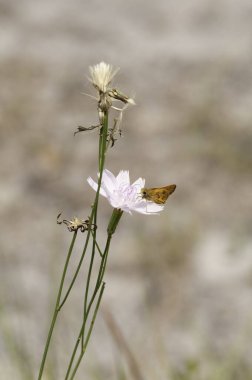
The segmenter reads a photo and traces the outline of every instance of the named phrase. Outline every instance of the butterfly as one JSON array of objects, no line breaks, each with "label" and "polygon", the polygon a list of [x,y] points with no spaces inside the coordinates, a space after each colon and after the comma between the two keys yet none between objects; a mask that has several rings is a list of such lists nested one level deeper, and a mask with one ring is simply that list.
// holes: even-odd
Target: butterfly
[{"label": "butterfly", "polygon": [[168,185],[163,187],[155,188],[142,188],[141,190],[141,194],[142,198],[148,201],[151,201],[157,204],[165,204],[165,201],[166,203],[168,197],[175,191],[176,187],[175,183],[171,185]]}]

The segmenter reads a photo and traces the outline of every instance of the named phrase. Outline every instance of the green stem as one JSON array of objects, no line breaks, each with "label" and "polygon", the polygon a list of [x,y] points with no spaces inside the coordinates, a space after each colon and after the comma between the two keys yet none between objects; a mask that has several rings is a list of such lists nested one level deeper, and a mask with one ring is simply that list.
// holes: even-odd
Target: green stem
[{"label": "green stem", "polygon": [[[93,240],[93,244],[91,258],[88,273],[86,286],[84,299],[83,314],[83,322],[86,321],[86,312],[88,296],[89,289],[91,276],[95,254],[95,249],[96,233],[94,232]],[[82,347],[84,343],[85,325],[85,323],[84,326],[84,328],[82,334],[82,345],[81,343]]]},{"label": "green stem", "polygon": [[84,318],[84,322],[86,321],[91,307],[93,303],[100,286],[101,283],[103,279],[106,267],[108,254],[113,233],[114,233],[117,226],[123,213],[123,211],[119,209],[114,209],[108,225],[107,232],[108,234],[106,244],[104,251],[102,255],[102,259],[99,270],[96,283],[93,294],[91,298],[88,306],[85,310]]},{"label": "green stem", "polygon": [[[99,246],[99,245],[95,239],[95,244],[97,249],[99,253],[101,258],[102,258],[103,253],[102,252],[100,247]],[[94,235],[95,236],[93,231],[91,231],[92,236],[94,239]]]},{"label": "green stem", "polygon": [[71,290],[74,284],[80,269],[87,249],[91,232],[92,215],[91,213],[90,222],[90,226],[87,235],[85,243],[82,254],[80,260],[72,280],[66,293],[62,301],[58,307],[58,311],[60,311],[60,310],[66,301]]},{"label": "green stem", "polygon": [[109,254],[109,249],[112,237],[113,236],[108,235],[106,244],[105,249],[103,254],[103,258],[100,266],[98,275],[96,283],[94,292],[92,297],[90,301],[90,306],[88,310],[89,313],[89,311],[95,298],[96,294],[103,279],[107,262],[108,252]]},{"label": "green stem", "polygon": [[[59,311],[66,301],[78,275],[80,269],[85,256],[89,241],[92,226],[91,228],[92,222],[96,227],[97,219],[97,213],[99,196],[102,179],[102,175],[105,162],[106,144],[108,124],[108,113],[105,113],[104,124],[100,132],[99,145],[99,173],[98,186],[93,207],[90,218],[90,224],[86,240],[80,260],[72,280],[68,289],[59,307]],[[96,236],[96,232],[95,230],[92,237]]]},{"label": "green stem", "polygon": [[[101,126],[99,141],[99,171],[98,186],[94,203],[90,219],[90,224],[93,223],[96,227],[97,223],[97,216],[99,197],[100,189],[102,181],[102,176],[104,168],[105,162],[106,146],[108,126],[108,112],[106,112],[104,118],[104,122],[102,128]],[[78,336],[69,364],[66,376],[66,380],[68,378],[75,355],[81,338],[82,342],[82,347],[84,344],[84,334],[86,322],[89,312],[90,308],[88,308],[88,314],[87,312],[88,294],[95,253],[96,246],[101,256],[101,251],[96,240],[96,230],[92,231],[93,242],[92,251],[89,268],[86,287],[84,300],[83,321],[83,325]],[[80,261],[75,274],[68,290],[64,299],[62,303],[65,301],[75,281],[82,263],[87,247],[87,243],[84,248],[83,254]],[[96,294],[99,288],[98,287],[95,293]],[[89,240],[90,235],[89,233],[88,240]],[[94,298],[91,302],[93,303]]]},{"label": "green stem", "polygon": [[103,124],[100,130],[99,149],[99,171],[100,175],[102,174],[104,167],[106,150],[107,148],[107,143],[108,125],[108,112],[107,110],[104,114],[104,119]]},{"label": "green stem", "polygon": [[79,357],[72,373],[70,380],[73,380],[76,373],[79,367],[81,361],[86,351],[87,346],[90,339],[90,338],[93,328],[97,314],[100,304],[102,296],[104,291],[105,285],[105,283],[103,283],[101,288],[99,296],[97,302],[94,312],[87,335]]},{"label": "green stem", "polygon": [[[98,187],[94,207],[95,210],[94,215],[94,224],[97,225],[97,217],[99,197],[99,193],[102,181],[102,177],[104,168],[105,161],[106,147],[107,138],[108,124],[108,112],[106,112],[104,116],[103,127],[102,125],[100,133],[99,150],[99,176]],[[96,229],[93,233],[93,242],[91,258],[89,268],[87,280],[84,300],[83,315],[83,319],[84,321],[87,309],[88,296],[91,277],[93,266],[95,254],[96,246],[97,242],[96,241]],[[83,332],[82,341],[82,346],[84,339],[84,330]]]},{"label": "green stem", "polygon": [[66,273],[75,242],[77,234],[77,231],[75,231],[71,242],[67,256],[62,275],[58,292],[54,311],[49,331],[44,351],[40,367],[38,379],[39,380],[43,377],[42,376],[47,355],[52,335],[56,321],[58,315],[59,309],[60,300],[62,292],[64,282]]},{"label": "green stem", "polygon": [[82,343],[81,347],[84,347],[85,343],[83,338],[86,325],[87,321],[91,308],[96,296],[102,282],[105,270],[110,243],[112,236],[108,236],[104,252],[102,256],[102,260],[100,266],[99,273],[97,279],[96,285],[91,298],[87,307],[86,313],[77,339],[74,348],[69,364],[66,375],[65,380],[67,380],[70,373],[71,369],[80,341],[82,341]]}]

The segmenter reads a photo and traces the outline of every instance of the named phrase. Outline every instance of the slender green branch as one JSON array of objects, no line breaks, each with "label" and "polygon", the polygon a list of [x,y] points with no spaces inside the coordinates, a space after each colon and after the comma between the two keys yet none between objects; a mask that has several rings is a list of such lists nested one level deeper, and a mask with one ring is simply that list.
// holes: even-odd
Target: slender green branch
[{"label": "slender green branch", "polygon": [[82,325],[77,339],[71,356],[67,370],[66,375],[64,380],[68,380],[73,363],[78,347],[80,342],[83,335],[84,323]]},{"label": "slender green branch", "polygon": [[[98,251],[102,259],[103,254],[99,245],[95,239],[95,244]],[[92,236],[94,239],[94,233],[95,232],[91,231]]]},{"label": "slender green branch", "polygon": [[[95,244],[96,238],[94,235],[93,240],[93,244],[92,251],[88,273],[86,285],[84,300],[83,313],[83,322],[86,322],[86,311],[88,296],[89,288],[93,266],[95,254]],[[82,333],[82,344],[81,344],[83,347],[84,341],[85,327],[86,323],[84,323],[84,327]]]},{"label": "slender green branch", "polygon": [[[94,224],[97,225],[97,216],[99,199],[99,195],[100,187],[102,182],[102,178],[105,161],[106,146],[108,126],[108,110],[104,114],[104,118],[100,133],[99,150],[99,180],[98,185],[97,194],[94,206],[95,211],[94,212]],[[87,279],[84,299],[83,314],[83,322],[86,317],[85,317],[87,309],[88,296],[91,277],[93,266],[95,254],[96,246],[97,242],[96,241],[96,230],[94,230],[93,235],[93,239],[92,252],[90,262]],[[83,347],[84,336],[84,332],[83,330],[82,343]]]},{"label": "slender green branch", "polygon": [[[101,188],[103,169],[105,160],[104,139],[105,138],[106,139],[107,132],[108,118],[108,114],[107,112],[104,118],[104,124],[101,128],[100,132],[99,145],[99,155],[98,159],[99,163],[99,174],[98,187],[93,208],[93,215],[92,213],[93,219],[92,221],[96,227],[97,223],[97,217],[99,198],[100,186]],[[85,320],[86,307],[88,296],[90,282],[93,265],[95,253],[96,244],[96,229],[95,229],[92,235],[93,239],[92,251],[88,274],[86,285],[84,300],[83,315],[83,320]],[[84,331],[83,329],[82,338],[82,344],[83,346],[84,335]]]},{"label": "slender green branch", "polygon": [[[92,233],[93,242],[92,251],[89,268],[87,280],[84,300],[83,315],[83,324],[79,334],[71,357],[66,376],[66,380],[68,378],[76,353],[81,338],[82,341],[82,348],[84,344],[84,335],[86,323],[91,306],[99,289],[98,286],[96,290],[93,295],[91,304],[87,311],[88,295],[93,265],[95,253],[96,246],[101,256],[101,251],[96,240],[96,229]],[[102,176],[105,163],[106,143],[107,139],[108,121],[108,112],[106,112],[104,116],[104,121],[100,131],[99,144],[99,171],[98,186],[93,207],[90,219],[90,223],[97,225],[97,216],[99,197],[100,189],[102,181]],[[82,263],[85,253],[82,256],[72,281],[64,299],[62,303],[65,301],[75,281]],[[87,247],[87,242],[86,242],[83,253],[86,252]],[[87,238],[89,241],[90,233]]]},{"label": "slender green branch", "polygon": [[98,291],[103,278],[106,265],[109,248],[112,236],[108,236],[104,252],[102,256],[102,260],[100,264],[99,272],[97,278],[95,287],[92,295],[88,305],[85,312],[84,321],[87,320],[89,313],[95,298]]},{"label": "slender green branch", "polygon": [[[90,225],[88,230],[85,243],[81,257],[79,261],[78,265],[71,282],[62,301],[58,307],[58,311],[60,311],[60,310],[66,301],[71,290],[74,284],[80,269],[85,256],[86,251],[88,246],[89,240],[91,233],[91,225]],[[92,220],[92,213],[91,216],[90,220]]]},{"label": "slender green branch", "polygon": [[87,346],[93,329],[94,324],[97,314],[100,304],[102,296],[104,291],[105,285],[105,283],[103,283],[100,291],[96,306],[94,312],[86,338],[80,354],[80,355],[70,378],[70,380],[73,380],[76,373],[79,367],[81,361],[86,351]]},{"label": "slender green branch", "polygon": [[101,171],[101,159],[102,151],[103,131],[103,125],[100,129],[99,134],[99,147],[98,156],[98,160],[99,174]]},{"label": "slender green branch", "polygon": [[64,282],[66,273],[75,242],[77,234],[76,230],[73,235],[72,239],[67,256],[62,275],[58,292],[54,311],[49,331],[44,351],[40,367],[39,373],[38,380],[40,380],[42,376],[47,355],[52,335],[59,310],[58,307],[59,306]]},{"label": "slender green branch", "polygon": [[[99,168],[100,172],[99,173],[98,186],[93,207],[91,213],[89,227],[88,232],[83,250],[80,260],[74,275],[69,287],[59,307],[59,311],[66,301],[69,294],[74,284],[77,277],[83,261],[85,256],[86,251],[88,246],[90,235],[91,234],[92,222],[96,227],[97,221],[97,213],[99,196],[102,178],[102,174],[105,162],[106,140],[107,136],[108,122],[108,113],[106,113],[104,120],[103,132],[104,133],[100,132],[99,145]],[[96,237],[96,229],[92,235]]]},{"label": "slender green branch", "polygon": [[114,209],[108,225],[107,232],[107,240],[104,252],[102,255],[102,259],[99,270],[96,283],[93,294],[91,298],[88,306],[84,312],[83,325],[82,344],[82,348],[83,346],[85,325],[91,308],[103,279],[105,272],[107,261],[110,245],[112,237],[120,220],[123,213],[123,211],[119,209]]},{"label": "slender green branch", "polygon": [[87,321],[90,311],[99,289],[104,275],[104,271],[103,268],[105,268],[104,263],[106,263],[109,250],[110,243],[112,236],[108,236],[104,252],[102,255],[102,261],[101,261],[98,275],[96,285],[93,292],[92,296],[87,307],[86,314],[79,332],[78,337],[75,344],[68,367],[65,379],[66,380],[68,379],[74,360],[76,353],[80,343],[81,340],[82,342],[81,347],[84,347],[85,343],[84,338],[83,340],[84,334],[84,333]]},{"label": "slender green branch", "polygon": [[96,293],[99,288],[104,276],[109,250],[110,245],[112,237],[108,235],[106,244],[105,249],[103,254],[103,258],[101,262],[97,279],[95,287],[94,294],[90,301],[91,307],[93,302],[96,295]]}]

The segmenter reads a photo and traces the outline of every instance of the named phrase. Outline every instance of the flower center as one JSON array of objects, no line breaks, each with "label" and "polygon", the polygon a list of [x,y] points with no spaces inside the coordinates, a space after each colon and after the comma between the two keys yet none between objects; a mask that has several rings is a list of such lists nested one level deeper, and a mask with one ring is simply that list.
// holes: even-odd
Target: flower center
[{"label": "flower center", "polygon": [[137,188],[136,187],[131,185],[125,184],[122,183],[116,191],[117,195],[125,202],[134,202],[136,197],[137,192]]}]

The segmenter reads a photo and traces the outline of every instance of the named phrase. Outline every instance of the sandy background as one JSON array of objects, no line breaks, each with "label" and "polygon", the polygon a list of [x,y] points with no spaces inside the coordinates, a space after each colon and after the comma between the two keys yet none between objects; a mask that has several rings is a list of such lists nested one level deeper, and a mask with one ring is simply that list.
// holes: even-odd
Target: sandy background
[{"label": "sandy background", "polygon": [[[106,167],[116,174],[121,169],[129,169],[132,180],[142,176],[149,187],[176,183],[178,187],[161,216],[124,215],[115,236],[110,254],[103,305],[109,308],[133,352],[145,379],[249,379],[251,375],[252,299],[252,242],[251,238],[252,206],[251,184],[252,154],[252,3],[248,0],[195,0],[179,1],[161,0],[154,2],[126,0],[95,1],[26,0],[14,1],[0,0],[0,145],[1,178],[0,197],[0,379],[35,379],[46,337],[50,315],[66,252],[71,236],[65,229],[56,225],[56,216],[62,210],[64,217],[87,217],[94,194],[85,181],[88,176],[97,176],[97,132],[72,136],[78,125],[89,126],[97,121],[95,101],[80,94],[84,92],[95,94],[87,79],[88,67],[103,60],[121,68],[115,80],[116,87],[135,98],[137,105],[124,113],[123,136],[109,152]],[[119,353],[113,334],[107,327],[101,314],[98,319],[86,359],[76,379],[120,379],[118,371],[124,369],[127,379],[132,379],[124,353]],[[49,362],[51,369],[48,379],[62,379],[65,372],[69,350],[73,344],[82,305],[83,282],[80,278],[64,315],[59,321]],[[105,229],[111,210],[105,199],[101,203],[100,229]],[[82,248],[83,237],[79,238],[77,247]],[[74,261],[78,259],[78,249]]]}]

